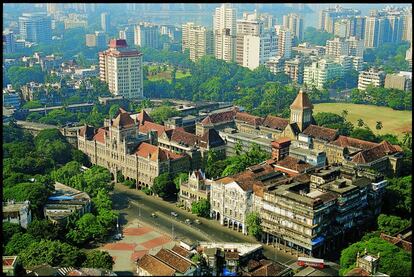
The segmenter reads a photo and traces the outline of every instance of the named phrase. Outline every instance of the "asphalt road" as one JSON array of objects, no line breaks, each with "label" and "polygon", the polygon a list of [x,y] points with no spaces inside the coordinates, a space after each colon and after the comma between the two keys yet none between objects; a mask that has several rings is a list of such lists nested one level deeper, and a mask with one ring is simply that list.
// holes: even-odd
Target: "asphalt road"
[{"label": "asphalt road", "polygon": [[[112,194],[114,208],[120,212],[120,217],[119,221],[121,228],[130,220],[138,218],[147,224],[152,226],[166,234],[172,235],[177,239],[188,239],[196,241],[242,242],[249,243],[258,243],[253,237],[247,236],[221,225],[216,221],[198,217],[175,206],[175,203],[170,203],[153,196],[148,196],[140,191],[130,189],[123,185],[117,184]],[[296,261],[296,257],[282,251],[277,250],[271,246],[263,245],[265,256],[270,259],[289,264]],[[193,223],[196,218],[202,221],[200,225],[195,224],[187,225],[185,221],[188,217]],[[179,215],[175,218],[171,214],[172,210]],[[151,217],[152,212],[156,214],[156,218]]]}]

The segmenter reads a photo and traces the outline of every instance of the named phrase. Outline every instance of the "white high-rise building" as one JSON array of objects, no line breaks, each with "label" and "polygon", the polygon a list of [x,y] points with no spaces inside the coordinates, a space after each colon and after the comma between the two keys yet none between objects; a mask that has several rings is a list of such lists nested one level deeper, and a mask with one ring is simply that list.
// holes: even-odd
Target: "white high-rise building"
[{"label": "white high-rise building", "polygon": [[283,17],[283,26],[289,30],[290,30],[293,36],[294,37],[295,37],[300,41],[304,40],[303,39],[304,33],[304,26],[303,19],[299,14],[293,13],[289,13],[291,14],[285,15]]},{"label": "white high-rise building", "polygon": [[190,58],[192,61],[196,61],[202,57],[206,55],[214,55],[214,45],[213,32],[205,27],[203,26],[192,25],[188,30],[188,47],[190,51]]},{"label": "white high-rise building", "polygon": [[328,39],[326,42],[326,55],[328,55],[334,57],[338,57],[344,55],[348,55],[349,51],[349,45],[347,41],[341,38],[337,37],[329,41]]},{"label": "white high-rise building", "polygon": [[23,13],[19,18],[19,30],[20,38],[30,42],[41,43],[49,43],[52,38],[51,24],[52,25],[51,17],[45,13],[41,12],[37,12],[35,13]]},{"label": "white high-rise building", "polygon": [[109,49],[99,53],[99,61],[100,79],[108,84],[111,93],[116,96],[122,96],[129,99],[139,99],[143,98],[143,82],[142,59],[142,55],[139,51],[128,48],[126,41],[122,39],[117,39],[119,40],[112,39],[109,44]]},{"label": "white high-rise building", "polygon": [[128,42],[126,43],[131,46],[134,45],[134,27],[132,26],[128,26],[123,29],[119,31],[119,37],[120,39],[124,39]]},{"label": "white high-rise building", "polygon": [[313,62],[311,66],[304,66],[304,78],[303,83],[309,86],[314,86],[319,89],[323,89],[326,83],[330,80],[336,79],[341,77],[343,73],[343,69],[341,65],[333,60],[329,59],[322,59],[318,61]]},{"label": "white high-rise building", "polygon": [[349,50],[348,55],[351,56],[359,57],[363,57],[364,49],[364,41],[355,37],[349,37],[346,41],[348,44]]},{"label": "white high-rise building", "polygon": [[149,47],[156,48],[156,49],[160,48],[160,37],[159,26],[158,26],[151,23],[146,22],[142,23],[138,24],[140,25],[135,26],[134,35],[135,33],[134,40],[135,45],[142,47]]},{"label": "white high-rise building", "polygon": [[244,36],[244,43],[243,62],[243,66],[248,68],[252,70],[265,63],[277,55],[277,38],[274,32],[266,32],[259,36],[247,35]]},{"label": "white high-rise building", "polygon": [[276,32],[278,39],[277,38],[278,49],[278,53],[277,55],[281,57],[286,59],[290,59],[291,58],[292,48],[292,36],[291,31],[283,27],[278,27],[277,29],[276,27]]},{"label": "white high-rise building", "polygon": [[101,13],[101,27],[104,32],[108,32],[110,29],[110,14],[106,13]]},{"label": "white high-rise building", "polygon": [[358,89],[361,90],[366,90],[369,85],[371,85],[375,87],[383,87],[384,85],[386,75],[384,71],[382,71],[372,68],[371,68],[367,71],[363,71],[359,74],[358,79]]},{"label": "white high-rise building", "polygon": [[215,44],[215,58],[224,60],[228,62],[235,61],[236,51],[236,13],[235,9],[228,4],[224,4],[220,7],[216,8],[215,13],[213,17],[213,28]]},{"label": "white high-rise building", "polygon": [[187,49],[189,49],[189,30],[196,25],[192,22],[187,22],[189,23],[182,24],[182,52],[183,52]]},{"label": "white high-rise building", "polygon": [[383,18],[378,17],[374,16],[368,16],[366,19],[365,33],[364,38],[364,44],[365,48],[375,48],[382,44],[384,42],[385,24],[385,19]]}]

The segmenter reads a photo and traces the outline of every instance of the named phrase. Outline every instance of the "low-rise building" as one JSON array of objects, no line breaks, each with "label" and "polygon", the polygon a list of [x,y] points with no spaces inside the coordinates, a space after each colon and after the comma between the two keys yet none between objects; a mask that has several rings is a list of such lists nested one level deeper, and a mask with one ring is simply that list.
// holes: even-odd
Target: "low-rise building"
[{"label": "low-rise building", "polygon": [[191,210],[192,203],[199,201],[204,199],[209,201],[210,197],[210,186],[211,180],[206,179],[204,174],[201,170],[197,170],[189,173],[188,182],[180,182],[179,201],[183,206],[186,210]]},{"label": "low-rise building", "polygon": [[386,76],[385,72],[383,71],[372,68],[371,68],[367,71],[361,71],[358,77],[358,89],[363,91],[367,89],[368,86],[379,87],[384,87],[385,76]]},{"label": "low-rise building", "polygon": [[196,125],[196,135],[201,136],[209,129],[214,129],[217,131],[219,131],[227,127],[234,127],[234,119],[238,110],[237,108],[232,108],[232,109],[224,111],[215,112],[211,113],[204,118],[201,122],[197,122]]},{"label": "low-rise building", "polygon": [[407,91],[411,91],[412,89],[412,73],[410,72],[401,72],[397,74],[387,74],[385,78],[384,88],[389,88],[402,90]]},{"label": "low-rise building", "polygon": [[284,69],[284,73],[294,82],[298,84],[302,84],[303,83],[304,65],[304,61],[300,57],[296,57],[295,59],[285,61]]},{"label": "low-rise building", "polygon": [[380,253],[377,255],[368,254],[366,250],[366,248],[363,254],[362,252],[362,256],[358,251],[356,259],[356,266],[352,270],[348,272],[345,276],[371,276],[375,277],[379,276],[384,277],[388,277],[389,275],[382,273],[378,271],[380,262]]},{"label": "low-rise building", "polygon": [[295,176],[306,172],[310,170],[314,167],[308,163],[300,159],[298,159],[292,156],[288,156],[283,159],[278,161],[274,166],[275,170],[286,173],[290,176]]},{"label": "low-rise building", "polygon": [[322,59],[318,61],[313,62],[311,66],[304,66],[304,84],[310,86],[314,86],[319,89],[323,89],[327,82],[334,79],[341,77],[343,73],[343,69],[341,65],[333,60],[329,59]]},{"label": "low-rise building", "polygon": [[3,214],[3,222],[8,222],[16,224],[18,224],[23,228],[27,229],[28,225],[30,224],[32,220],[32,216],[30,206],[30,201],[27,200],[23,202],[16,202],[13,200],[8,200],[7,202],[3,202],[2,208]]},{"label": "low-rise building", "polygon": [[64,224],[69,216],[76,212],[82,215],[91,211],[91,200],[88,194],[75,189],[60,183],[56,182],[54,185],[55,189],[54,193],[48,197],[47,201],[43,208],[45,218],[55,223]]},{"label": "low-rise building", "polygon": [[20,96],[15,90],[11,88],[11,85],[9,85],[8,84],[7,89],[3,89],[3,106],[6,107],[10,107],[15,109],[19,109],[21,105],[21,100]]},{"label": "low-rise building", "polygon": [[19,276],[16,274],[16,270],[18,265],[18,256],[3,256],[3,262],[2,266],[3,268],[2,273],[3,271],[4,276]]}]

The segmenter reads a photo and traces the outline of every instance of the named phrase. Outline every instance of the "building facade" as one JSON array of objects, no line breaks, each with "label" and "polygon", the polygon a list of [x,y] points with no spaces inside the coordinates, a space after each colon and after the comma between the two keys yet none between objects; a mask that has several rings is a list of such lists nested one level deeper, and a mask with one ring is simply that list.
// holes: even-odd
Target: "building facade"
[{"label": "building facade", "polygon": [[152,24],[153,23],[143,22],[145,23],[141,23],[135,27],[134,33],[135,33],[134,39],[135,41],[135,45],[142,47],[149,47],[157,49],[161,48],[160,47],[160,35],[159,26]]},{"label": "building facade", "polygon": [[142,59],[142,55],[139,51],[130,49],[128,48],[125,40],[110,40],[109,49],[99,53],[99,61],[100,79],[108,84],[111,93],[116,96],[120,95],[126,98],[133,99],[138,99],[143,98],[143,82]]},{"label": "building facade", "polygon": [[373,68],[371,68],[367,71],[361,71],[358,77],[358,89],[361,90],[366,90],[368,86],[379,87],[384,87],[385,77],[386,75],[384,71],[377,70]]},{"label": "building facade", "polygon": [[304,33],[304,26],[303,19],[299,14],[293,13],[289,13],[291,14],[285,15],[283,17],[283,26],[289,30],[290,30],[294,38],[296,38],[300,41],[304,40],[303,39]]},{"label": "building facade", "polygon": [[44,13],[41,12],[37,13],[23,13],[19,18],[19,33],[22,39],[29,42],[40,43],[48,43],[52,40],[51,22],[51,18]]},{"label": "building facade", "polygon": [[236,55],[236,10],[227,4],[224,4],[217,8],[213,17],[213,29],[215,45],[214,44],[215,53],[215,57],[229,62],[235,61]]},{"label": "building facade", "polygon": [[319,89],[322,89],[326,83],[330,80],[341,77],[343,73],[342,66],[338,63],[335,62],[331,59],[322,59],[318,61],[313,62],[311,66],[304,66],[304,84],[314,86]]}]

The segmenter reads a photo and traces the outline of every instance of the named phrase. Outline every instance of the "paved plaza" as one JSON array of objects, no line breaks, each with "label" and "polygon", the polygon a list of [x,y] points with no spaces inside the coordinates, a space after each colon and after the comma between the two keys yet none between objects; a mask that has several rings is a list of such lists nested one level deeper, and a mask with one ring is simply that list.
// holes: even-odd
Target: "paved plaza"
[{"label": "paved plaza", "polygon": [[171,240],[171,237],[161,233],[153,228],[140,222],[136,219],[128,223],[123,230],[123,239],[119,241],[115,241],[104,245],[100,249],[109,252],[113,258],[115,263],[113,269],[116,272],[124,272],[128,271],[132,273],[136,273],[136,268],[135,261],[140,258],[151,250],[151,252],[156,251],[164,246],[170,248],[176,243]]}]

